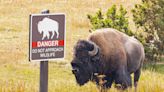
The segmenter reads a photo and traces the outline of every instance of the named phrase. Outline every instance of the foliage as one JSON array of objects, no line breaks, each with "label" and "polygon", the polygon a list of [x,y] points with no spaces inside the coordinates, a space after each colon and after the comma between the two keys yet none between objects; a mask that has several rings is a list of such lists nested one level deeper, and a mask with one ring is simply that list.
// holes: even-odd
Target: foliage
[{"label": "foliage", "polygon": [[114,28],[123,32],[129,35],[133,35],[132,31],[129,28],[128,18],[126,16],[127,12],[126,9],[124,9],[122,5],[120,7],[118,11],[116,5],[113,5],[112,7],[107,10],[106,14],[102,14],[101,8],[99,11],[97,11],[95,15],[88,15],[88,20],[89,18],[91,25],[92,23],[92,28],[93,30],[101,28]]},{"label": "foliage", "polygon": [[136,4],[134,9],[132,11],[134,19],[133,19],[137,27],[138,31],[141,30],[143,30],[145,34],[144,39],[144,45],[146,53],[146,60],[150,62],[154,63],[158,61],[160,61],[160,57],[164,54],[164,49],[163,45],[164,41],[164,9],[164,0],[142,0],[142,3],[140,4]]}]

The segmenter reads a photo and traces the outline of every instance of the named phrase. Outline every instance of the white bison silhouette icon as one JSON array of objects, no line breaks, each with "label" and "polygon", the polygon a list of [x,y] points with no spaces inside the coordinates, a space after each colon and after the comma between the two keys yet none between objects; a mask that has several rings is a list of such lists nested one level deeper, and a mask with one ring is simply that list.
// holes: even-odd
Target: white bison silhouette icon
[{"label": "white bison silhouette icon", "polygon": [[[46,38],[47,36],[47,40],[48,39],[52,38],[51,39],[55,36],[54,35],[56,31],[56,38],[60,37],[59,36],[59,32],[58,31],[59,25],[57,21],[51,19],[46,17],[47,18],[45,18],[41,21],[38,22],[38,31],[41,35],[43,32],[42,40]],[[51,38],[50,36],[50,32],[52,32]]]}]

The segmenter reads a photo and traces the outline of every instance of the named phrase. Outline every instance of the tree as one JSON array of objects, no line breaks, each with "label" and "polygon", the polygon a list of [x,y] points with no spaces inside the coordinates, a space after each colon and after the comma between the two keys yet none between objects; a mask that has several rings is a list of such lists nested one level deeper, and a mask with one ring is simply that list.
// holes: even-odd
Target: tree
[{"label": "tree", "polygon": [[164,0],[142,0],[142,3],[140,4],[136,4],[134,9],[132,11],[134,19],[133,19],[137,27],[138,31],[141,30],[144,32],[144,37],[143,35],[144,41],[144,45],[146,53],[146,59],[147,61],[155,63],[155,62],[159,61],[163,53],[164,55],[164,16]]},{"label": "tree", "polygon": [[89,19],[91,24],[92,24],[92,28],[93,30],[101,28],[114,28],[127,34],[131,36],[132,34],[133,36],[133,32],[132,32],[129,27],[128,18],[126,16],[127,12],[126,9],[124,9],[122,5],[120,7],[118,11],[116,5],[113,5],[112,7],[107,10],[106,14],[103,14],[101,10],[101,9],[97,11],[95,15],[90,15],[89,13],[88,18]]}]

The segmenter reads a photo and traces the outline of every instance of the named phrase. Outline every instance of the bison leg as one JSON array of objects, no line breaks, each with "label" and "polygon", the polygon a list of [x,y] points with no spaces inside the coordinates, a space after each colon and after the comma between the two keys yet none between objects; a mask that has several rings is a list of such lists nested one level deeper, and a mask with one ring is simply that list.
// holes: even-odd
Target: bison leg
[{"label": "bison leg", "polygon": [[42,40],[47,37],[48,39],[48,33],[44,31],[43,30],[43,35]]},{"label": "bison leg", "polygon": [[59,36],[59,32],[57,31],[56,31],[56,36],[57,34],[56,38],[60,37]]},{"label": "bison leg", "polygon": [[111,88],[112,84],[114,80],[113,76],[107,76],[107,78],[106,76],[104,80],[108,81],[104,84],[105,89],[106,88]]},{"label": "bison leg", "polygon": [[[129,73],[123,69],[122,69],[118,71],[117,71],[115,75],[115,78],[116,88],[120,89],[124,89],[123,90],[127,88],[127,87],[131,87],[132,85],[130,73]],[[121,87],[116,85],[119,84],[121,85]]]},{"label": "bison leg", "polygon": [[52,31],[51,40],[54,36],[54,31]]},{"label": "bison leg", "polygon": [[113,82],[114,81],[113,76],[110,76],[106,75],[105,77],[100,79],[101,78],[95,77],[94,79],[96,83],[98,88],[100,89],[104,89],[111,88],[111,86]]},{"label": "bison leg", "polygon": [[50,35],[48,31],[46,31],[45,34],[49,40],[50,36]]},{"label": "bison leg", "polygon": [[140,77],[141,71],[141,69],[137,70],[134,74],[134,82],[135,92],[137,89],[137,84]]}]

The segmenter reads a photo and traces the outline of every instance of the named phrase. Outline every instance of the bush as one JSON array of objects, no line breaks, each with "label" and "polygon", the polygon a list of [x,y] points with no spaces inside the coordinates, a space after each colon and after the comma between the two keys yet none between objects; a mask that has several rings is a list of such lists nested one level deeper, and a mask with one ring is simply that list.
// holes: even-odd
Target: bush
[{"label": "bush", "polygon": [[164,55],[164,44],[163,46],[164,40],[164,22],[164,16],[163,18],[164,12],[164,5],[163,7],[164,1],[162,0],[142,0],[142,3],[140,4],[136,4],[134,9],[132,10],[134,21],[138,30],[142,30],[145,34],[144,39],[144,44],[146,55],[146,61],[150,63],[154,64],[159,61],[161,61],[161,57],[163,53]]},{"label": "bush", "polygon": [[114,28],[131,36],[132,34],[133,36],[133,33],[129,28],[128,18],[126,16],[127,12],[126,9],[124,9],[122,5],[120,7],[118,11],[116,5],[113,5],[112,7],[107,10],[106,14],[103,14],[101,10],[101,9],[97,11],[95,15],[87,15],[89,20],[90,20],[90,22],[92,26],[92,28],[93,30],[101,28]]}]

